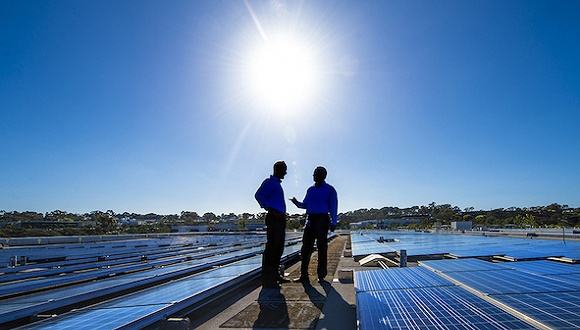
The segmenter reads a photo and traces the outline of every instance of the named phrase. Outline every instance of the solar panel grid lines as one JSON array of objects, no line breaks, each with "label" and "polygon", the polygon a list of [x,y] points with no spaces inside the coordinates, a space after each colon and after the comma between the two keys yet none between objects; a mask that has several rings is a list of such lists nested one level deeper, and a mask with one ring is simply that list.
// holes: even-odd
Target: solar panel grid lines
[{"label": "solar panel grid lines", "polygon": [[[53,263],[66,262],[74,262],[79,263],[86,262],[90,262],[101,256],[117,257],[121,257],[129,255],[133,255],[145,252],[153,253],[154,252],[174,251],[182,249],[190,249],[198,245],[191,246],[189,245],[177,245],[179,246],[161,247],[153,247],[149,246],[141,247],[133,247],[120,249],[118,248],[109,248],[93,251],[83,254],[82,252],[89,252],[85,249],[72,253],[70,249],[66,249],[50,251],[45,250],[44,253],[40,253],[35,256],[34,251],[43,251],[39,248],[20,251],[17,249],[4,251],[4,254],[19,255],[23,255],[28,256],[28,261],[37,265],[50,265],[54,262],[44,262],[41,260],[52,259],[62,257],[65,259]],[[3,271],[7,271],[12,268],[0,268]]]},{"label": "solar panel grid lines", "polygon": [[358,232],[351,232],[351,238],[355,237],[352,241],[353,256],[362,256],[375,253],[385,253],[383,244],[375,244],[371,241],[381,237],[398,239],[398,242],[389,242],[388,246],[396,251],[405,249],[409,257],[426,255],[445,254],[464,257],[503,256],[510,253],[514,255],[507,260],[547,258],[554,256],[567,256],[572,260],[580,259],[580,242],[569,242],[565,245],[556,241],[534,240],[522,238],[478,236],[472,235],[420,233],[398,231],[369,231],[362,234]]},{"label": "solar panel grid lines", "polygon": [[492,295],[491,297],[502,303],[507,305],[521,313],[525,314],[550,328],[557,329],[576,329],[580,328],[580,291],[573,292],[543,293],[536,293]]},{"label": "solar panel grid lines", "polygon": [[[107,256],[107,261],[97,261],[97,257],[104,256],[104,254],[94,254],[89,257],[75,258],[77,257],[69,257],[65,260],[51,262],[35,263],[20,266],[12,268],[3,268],[0,270],[6,274],[20,272],[24,270],[29,270],[37,268],[45,268],[50,269],[54,268],[63,269],[68,266],[81,265],[91,265],[96,263],[117,262],[125,260],[135,260],[135,258],[140,259],[141,255],[146,255],[149,260],[167,257],[174,257],[178,252],[185,253],[183,252],[201,253],[210,250],[214,250],[213,246],[202,250],[199,249],[200,245],[196,246],[171,247],[151,250],[151,249],[144,250],[138,249],[134,249],[128,252],[118,253],[109,253]],[[224,248],[215,248],[217,250]]]},{"label": "solar panel grid lines", "polygon": [[[31,280],[27,281],[11,283],[0,285],[0,296],[8,296],[23,292],[42,289],[45,289],[72,283],[105,277],[110,275],[144,270],[159,266],[167,266],[187,259],[187,255],[171,258],[137,263],[121,267],[112,268],[96,269],[89,271],[76,274],[72,273],[64,276],[52,277],[37,279],[32,278]],[[228,248],[227,250],[223,250],[216,254],[217,259],[221,261],[222,252],[231,252],[232,250],[236,251],[230,254],[233,259],[241,256],[247,256],[258,253],[262,250],[258,248],[243,250]],[[201,255],[195,254],[192,259],[201,259]],[[209,255],[205,251],[202,255]],[[215,254],[209,253],[210,256]]]},{"label": "solar panel grid lines", "polygon": [[492,298],[492,296],[481,292],[471,287],[467,286],[460,282],[454,279],[445,273],[438,273],[443,277],[454,283],[469,292],[473,295],[479,297],[484,300],[494,305],[519,319],[524,321],[538,329],[542,329],[551,330],[551,328],[525,314],[520,312],[512,307],[507,305]]},{"label": "solar panel grid lines", "polygon": [[[65,259],[52,262],[38,262],[33,265],[19,266],[15,268],[7,268],[0,265],[0,272],[12,272],[27,268],[27,267],[50,266],[65,264],[74,264],[94,261],[98,257],[107,256],[111,259],[123,258],[129,255],[133,255],[146,254],[151,255],[164,252],[169,252],[186,249],[194,249],[197,247],[205,246],[207,251],[218,247],[210,246],[206,246],[210,243],[230,244],[239,244],[240,240],[237,238],[220,239],[197,237],[198,238],[188,238],[179,243],[179,239],[172,238],[171,242],[163,241],[160,245],[158,240],[144,239],[140,240],[148,244],[141,244],[137,241],[133,241],[133,244],[128,244],[124,247],[118,247],[118,245],[112,242],[107,242],[102,245],[103,248],[96,249],[89,242],[82,245],[40,246],[20,248],[9,248],[0,250],[0,259],[5,259],[7,264],[8,258],[14,255],[24,255],[29,257],[29,261],[39,260],[43,260],[60,257]],[[246,239],[242,239],[243,244],[253,244],[255,245],[264,243],[264,237],[260,235],[256,235]],[[168,243],[176,242],[176,244],[170,245]],[[195,239],[196,242],[190,243]]]},{"label": "solar panel grid lines", "polygon": [[[201,273],[178,279],[111,300],[51,319],[46,321],[46,325],[59,327],[57,320],[61,319],[76,326],[82,325],[86,328],[88,323],[82,319],[86,316],[92,314],[94,310],[117,309],[131,308],[136,306],[163,305],[160,309],[146,315],[135,310],[131,319],[126,321],[122,324],[115,323],[115,328],[145,326],[165,317],[201,300],[223,288],[231,287],[248,275],[256,273],[260,268],[261,256],[255,256],[255,248],[253,253],[249,254],[242,251],[230,253],[249,258]],[[285,251],[285,257],[297,254],[299,246],[294,246],[290,251]],[[223,258],[221,259],[232,261],[237,259]],[[44,325],[43,321],[33,326]],[[133,275],[123,275],[128,278]],[[177,265],[167,267],[178,267]]]},{"label": "solar panel grid lines", "polygon": [[[88,329],[101,329],[105,330],[122,328],[123,326],[132,325],[135,329],[139,328],[138,324],[131,324],[137,317],[145,314],[150,315],[165,307],[169,307],[171,304],[161,304],[157,305],[138,306],[106,309],[98,309],[78,311],[74,311],[61,318],[52,320],[50,319],[43,322],[22,327],[19,329],[63,329],[67,330]],[[79,319],[78,315],[82,313],[84,318]]]},{"label": "solar panel grid lines", "polygon": [[525,261],[506,263],[505,266],[519,271],[540,275],[548,275],[571,274],[578,274],[578,276],[580,281],[580,264],[566,264],[553,261],[540,260],[536,261]]},{"label": "solar panel grid lines", "polygon": [[211,271],[205,272],[196,276],[196,278],[208,278],[225,277],[229,277],[236,276],[240,274],[247,274],[247,273],[259,271],[261,267],[260,263],[247,263],[249,264],[230,265],[217,268]]},{"label": "solar panel grid lines", "polygon": [[[0,301],[0,305],[11,303],[33,303],[34,306],[21,306],[24,308],[8,313],[2,313],[0,309],[0,323],[4,323],[40,312],[73,304],[78,302],[96,298],[105,295],[149,283],[153,283],[164,279],[202,270],[213,265],[225,262],[231,262],[248,256],[247,251],[237,251],[226,255],[219,255],[202,260],[195,260],[146,271],[139,273],[134,273],[106,279],[90,283],[85,283],[18,297]],[[229,265],[251,264],[255,266],[261,257],[257,256],[237,262]],[[257,249],[250,249],[251,253],[248,255],[254,255]]]},{"label": "solar panel grid lines", "polygon": [[426,267],[435,271],[445,273],[449,272],[480,271],[490,271],[506,269],[504,270],[511,269],[503,263],[495,263],[478,259],[472,258],[466,258],[464,259],[453,259],[435,260],[419,261],[419,265]]},{"label": "solar panel grid lines", "polygon": [[507,269],[507,270],[460,272],[453,272],[445,273],[445,275],[457,281],[487,295],[496,294],[525,293],[561,292],[576,291],[580,291],[580,285],[576,285],[538,275]]},{"label": "solar panel grid lines", "polygon": [[580,285],[580,274],[576,273],[572,274],[565,274],[549,275],[545,275],[543,276],[561,281],[569,283],[573,285]]},{"label": "solar panel grid lines", "polygon": [[357,304],[361,330],[372,329],[506,329],[534,329],[530,325],[516,318],[495,306],[481,299],[458,287],[446,287],[417,288],[405,290],[371,291],[357,293]]},{"label": "solar panel grid lines", "polygon": [[356,271],[354,282],[356,292],[365,291],[387,290],[439,286],[450,286],[454,284],[442,278],[433,272],[421,267],[414,267],[410,268],[398,268],[382,270]]}]

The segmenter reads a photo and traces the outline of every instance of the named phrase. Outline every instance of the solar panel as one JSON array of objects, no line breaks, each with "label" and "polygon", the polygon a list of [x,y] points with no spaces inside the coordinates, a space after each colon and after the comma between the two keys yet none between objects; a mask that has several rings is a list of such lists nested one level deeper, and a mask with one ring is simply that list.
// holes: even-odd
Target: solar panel
[{"label": "solar panel", "polygon": [[487,248],[479,247],[474,247],[472,248],[456,248],[450,249],[449,255],[461,258],[469,258],[486,257],[490,257],[499,255],[503,255],[505,251],[498,247],[485,247]]},{"label": "solar panel", "polygon": [[514,260],[532,259],[554,257],[561,256],[565,253],[559,249],[551,249],[543,247],[544,248],[537,248],[527,247],[526,249],[518,250],[513,249],[509,250],[505,253],[505,257]]},{"label": "solar panel", "polygon": [[166,307],[170,306],[170,304],[157,304],[153,305],[149,305],[128,307],[99,309],[89,309],[74,311],[57,318],[51,319],[35,324],[26,327],[26,329],[60,329],[69,330],[88,329],[104,329],[102,330],[116,329],[120,327],[129,325],[137,320],[142,319]]},{"label": "solar panel", "polygon": [[258,255],[258,256],[247,258],[236,262],[231,264],[232,265],[242,265],[257,264],[261,264],[262,262],[262,255]]},{"label": "solar panel", "polygon": [[450,272],[475,271],[483,271],[494,270],[509,269],[500,264],[494,263],[477,259],[450,259],[446,260],[438,260],[420,261],[420,264],[434,270],[445,273]]},{"label": "solar panel", "polygon": [[2,302],[16,303],[33,302],[44,302],[66,298],[72,296],[93,292],[128,283],[134,282],[134,279],[128,278],[112,278],[106,280],[93,282],[75,286],[70,286],[26,295],[4,300]]},{"label": "solar panel", "polygon": [[93,271],[75,274],[71,274],[64,276],[59,276],[52,278],[51,277],[35,280],[11,283],[0,286],[0,296],[11,295],[44,288],[48,288],[60,286],[71,283],[93,279],[106,276],[110,274],[117,273],[149,269],[153,267],[145,263],[143,264],[136,264],[128,266],[106,269],[101,269]]},{"label": "solar panel", "polygon": [[99,326],[106,325],[103,329],[108,329],[131,325],[142,321],[144,326],[156,321],[148,318],[154,313],[160,317],[164,317],[164,310],[206,293],[210,290],[226,283],[237,276],[227,277],[199,278],[190,277],[170,282],[96,305],[83,309],[49,320],[39,322],[34,328],[45,328],[64,329],[78,329],[90,323],[92,329],[93,322]]},{"label": "solar panel", "polygon": [[111,308],[157,304],[173,303],[201,293],[214,287],[220,285],[237,276],[209,278],[202,278],[198,279],[194,276],[189,278],[178,280],[164,284],[112,300],[95,306],[99,308]]},{"label": "solar panel", "polygon": [[[51,290],[45,292],[26,295],[9,299],[3,301],[6,305],[7,303],[16,304],[23,304],[19,307],[13,306],[10,310],[3,311],[0,307],[0,324],[41,312],[69,305],[129,288],[156,281],[162,278],[168,278],[173,277],[179,274],[188,273],[205,268],[212,263],[216,264],[231,257],[227,254],[205,259],[206,264],[200,260],[196,260],[169,266],[102,280],[95,282],[88,283]],[[230,265],[236,265],[247,263],[248,265],[259,266],[253,262],[262,257],[257,256]],[[28,306],[23,303],[33,303]]]},{"label": "solar panel", "polygon": [[403,290],[357,292],[357,311],[360,330],[373,329],[533,329],[533,327],[484,300],[459,287],[449,287],[425,288]]},{"label": "solar panel", "polygon": [[15,311],[26,308],[36,305],[36,303],[32,302],[25,302],[21,303],[1,303],[0,306],[0,315],[12,313]]},{"label": "solar panel", "polygon": [[555,262],[551,261],[540,260],[538,261],[526,261],[507,263],[504,266],[521,271],[535,274],[540,275],[550,275],[565,274],[578,273],[579,275],[577,275],[580,279],[580,269],[580,265],[574,265]]},{"label": "solar panel", "polygon": [[508,305],[513,308],[554,329],[576,329],[580,328],[580,292],[574,292],[543,293],[523,294],[516,294],[494,295],[493,298]]},{"label": "solar panel", "polygon": [[547,277],[566,282],[575,285],[580,285],[580,274],[576,273],[572,274],[566,274],[548,275],[544,275]]},{"label": "solar panel", "polygon": [[256,263],[252,264],[229,265],[221,267],[196,275],[196,278],[205,278],[226,277],[233,277],[247,274],[247,273],[261,269],[261,265]]},{"label": "solar panel", "polygon": [[441,286],[449,286],[454,285],[431,271],[421,267],[413,267],[411,268],[399,268],[380,270],[359,271],[355,272],[355,277],[354,282],[356,291],[389,290]]},{"label": "solar panel", "polygon": [[495,270],[497,271],[452,272],[445,274],[460,282],[483,293],[488,294],[528,293],[557,292],[575,291],[580,289],[580,285],[576,285],[543,276],[512,270]]},{"label": "solar panel", "polygon": [[[389,253],[383,250],[388,247],[395,251],[403,249],[407,250],[407,255],[412,256],[438,254],[447,254],[465,257],[490,256],[496,255],[501,256],[508,254],[512,256],[511,260],[542,258],[553,256],[566,256],[572,260],[580,259],[580,243],[572,241],[565,245],[555,241],[533,240],[522,238],[463,235],[441,234],[389,231],[369,231],[362,234],[358,232],[351,232],[351,238],[353,255],[366,255],[374,253]],[[385,244],[376,242],[381,236],[395,239],[398,241]]]}]

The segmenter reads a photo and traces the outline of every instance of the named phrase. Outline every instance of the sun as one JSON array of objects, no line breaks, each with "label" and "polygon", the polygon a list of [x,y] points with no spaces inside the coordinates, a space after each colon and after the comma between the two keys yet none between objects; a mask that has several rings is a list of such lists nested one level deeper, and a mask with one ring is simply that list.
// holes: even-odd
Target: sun
[{"label": "sun", "polygon": [[267,111],[283,115],[293,115],[312,105],[319,91],[320,83],[320,68],[314,46],[293,36],[280,36],[261,40],[260,44],[250,51],[246,60],[244,74],[245,85],[252,103],[257,107]]}]

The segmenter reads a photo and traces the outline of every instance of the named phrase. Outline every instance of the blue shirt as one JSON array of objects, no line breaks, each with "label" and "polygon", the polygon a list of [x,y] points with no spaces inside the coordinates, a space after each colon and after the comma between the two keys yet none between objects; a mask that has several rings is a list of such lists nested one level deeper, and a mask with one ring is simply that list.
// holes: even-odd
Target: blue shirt
[{"label": "blue shirt", "polygon": [[286,213],[286,207],[285,203],[284,194],[281,184],[281,179],[272,175],[269,178],[265,179],[261,185],[255,193],[255,197],[259,204],[261,208],[267,209],[271,208],[281,213]]},{"label": "blue shirt", "polygon": [[298,202],[298,207],[305,209],[307,214],[328,214],[330,213],[332,224],[336,225],[338,221],[338,217],[337,213],[338,207],[337,191],[330,185],[324,182],[319,185],[315,185],[309,188],[302,203]]}]

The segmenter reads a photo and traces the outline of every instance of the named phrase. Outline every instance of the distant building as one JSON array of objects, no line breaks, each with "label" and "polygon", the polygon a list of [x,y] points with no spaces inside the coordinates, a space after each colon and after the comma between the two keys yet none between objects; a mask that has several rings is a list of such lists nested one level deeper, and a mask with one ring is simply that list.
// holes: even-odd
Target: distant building
[{"label": "distant building", "polygon": [[453,221],[455,222],[451,222],[451,229],[455,231],[471,231],[473,227],[472,221]]}]

